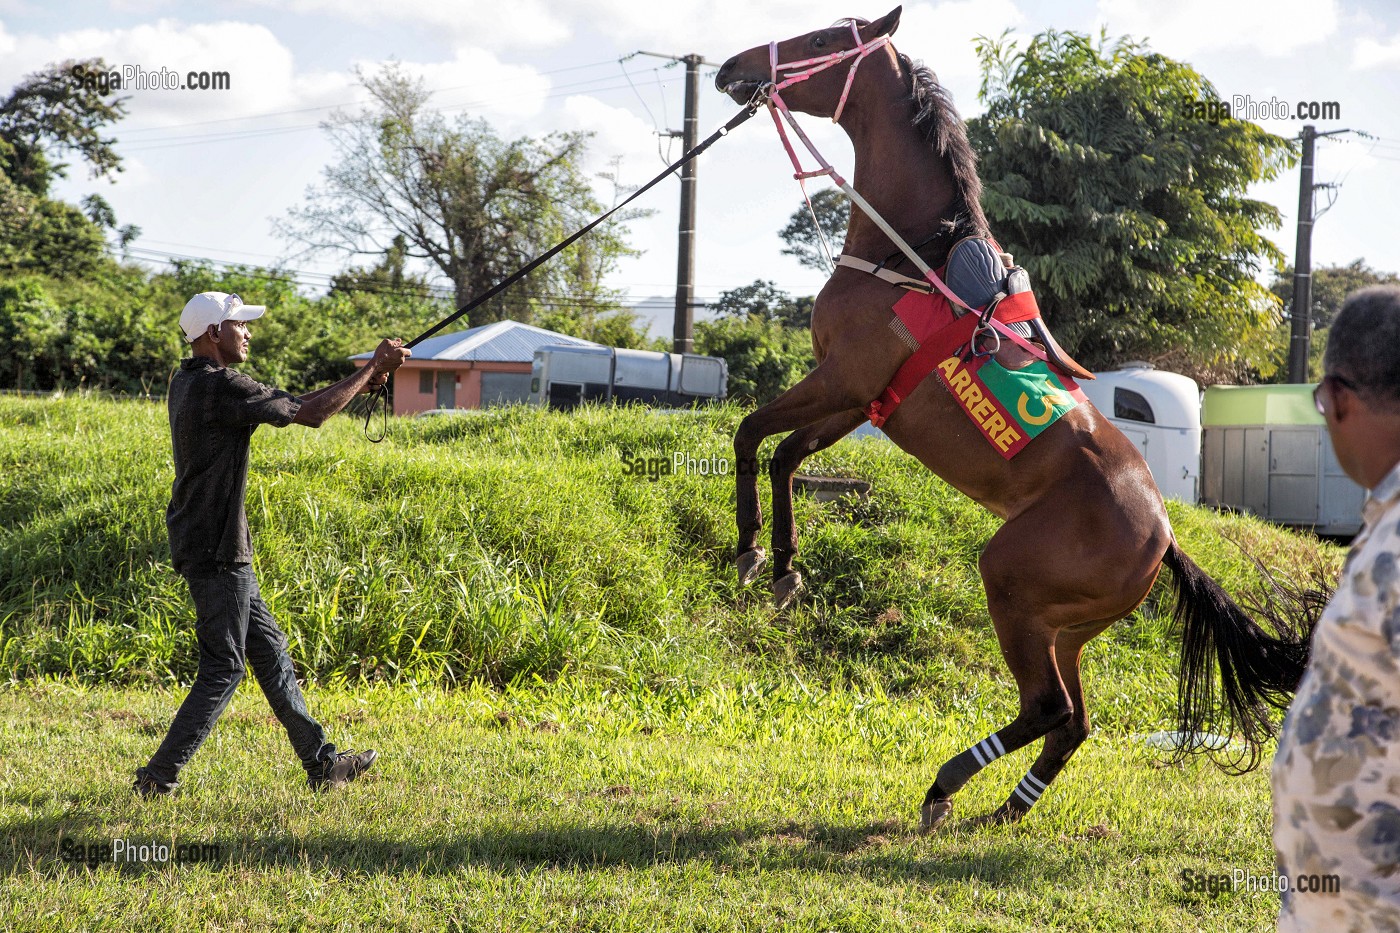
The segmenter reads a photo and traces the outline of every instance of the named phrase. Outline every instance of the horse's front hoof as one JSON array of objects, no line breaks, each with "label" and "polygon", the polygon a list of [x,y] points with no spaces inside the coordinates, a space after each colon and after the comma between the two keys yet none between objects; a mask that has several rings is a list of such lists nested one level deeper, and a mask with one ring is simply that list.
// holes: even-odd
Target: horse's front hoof
[{"label": "horse's front hoof", "polygon": [[761,548],[755,548],[739,555],[736,562],[738,571],[739,584],[741,587],[750,585],[757,577],[760,570],[766,562],[766,552]]},{"label": "horse's front hoof", "polygon": [[785,575],[774,582],[773,587],[774,607],[780,611],[784,609],[801,593],[803,586],[801,574],[794,571]]},{"label": "horse's front hoof", "polygon": [[920,833],[927,834],[935,832],[948,818],[952,814],[953,804],[950,798],[931,800],[921,807],[921,820]]}]

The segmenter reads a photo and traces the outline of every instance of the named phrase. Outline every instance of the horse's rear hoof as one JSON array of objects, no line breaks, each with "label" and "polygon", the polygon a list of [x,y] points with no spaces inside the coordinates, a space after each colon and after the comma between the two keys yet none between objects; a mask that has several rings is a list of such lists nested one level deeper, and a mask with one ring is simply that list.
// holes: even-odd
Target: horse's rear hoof
[{"label": "horse's rear hoof", "polygon": [[948,798],[934,800],[924,804],[921,809],[921,821],[920,832],[924,834],[935,832],[948,818],[952,814],[953,805],[952,800]]},{"label": "horse's rear hoof", "polygon": [[777,610],[785,609],[802,591],[803,585],[801,574],[794,571],[785,575],[774,582],[773,587],[774,605]]},{"label": "horse's rear hoof", "polygon": [[761,548],[755,548],[738,555],[737,564],[739,583],[741,587],[750,585],[757,577],[760,570],[766,562],[766,552]]}]

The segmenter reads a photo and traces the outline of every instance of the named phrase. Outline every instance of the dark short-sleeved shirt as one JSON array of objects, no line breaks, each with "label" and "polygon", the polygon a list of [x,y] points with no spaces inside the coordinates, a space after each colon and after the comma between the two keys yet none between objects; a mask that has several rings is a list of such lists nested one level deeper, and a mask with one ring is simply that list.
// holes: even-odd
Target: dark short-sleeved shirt
[{"label": "dark short-sleeved shirt", "polygon": [[282,427],[292,423],[302,403],[292,394],[269,387],[203,356],[183,360],[169,387],[168,406],[174,458],[175,478],[166,517],[174,570],[183,574],[203,572],[218,563],[252,563],[252,544],[244,507],[251,435],[260,423]]}]

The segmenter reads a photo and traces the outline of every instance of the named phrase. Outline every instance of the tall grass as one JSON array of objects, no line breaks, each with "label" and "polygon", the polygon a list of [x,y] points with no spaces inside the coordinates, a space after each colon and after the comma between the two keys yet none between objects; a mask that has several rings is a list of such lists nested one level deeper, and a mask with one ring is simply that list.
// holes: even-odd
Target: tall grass
[{"label": "tall grass", "polygon": [[[319,430],[262,428],[255,434],[248,507],[263,595],[292,639],[292,654],[309,679],[332,682],[409,678],[447,683],[480,680],[499,685],[572,673],[656,686],[734,682],[736,672],[785,672],[893,692],[934,690],[952,702],[976,704],[1006,696],[1010,686],[986,613],[975,557],[998,522],[889,444],[849,440],[807,462],[807,472],[861,476],[874,484],[869,501],[820,503],[799,496],[796,511],[809,595],[792,611],[775,615],[760,591],[739,592],[733,576],[733,476],[663,475],[655,481],[626,474],[626,460],[673,454],[727,462],[740,409],[727,405],[684,417],[591,407],[568,415],[519,407],[446,419],[397,421],[383,445],[368,444],[348,418]],[[69,673],[91,682],[176,682],[192,678],[196,656],[188,597],[169,565],[163,518],[172,472],[165,410],[157,404],[72,398],[0,400],[0,671],[12,678]],[[1162,721],[1174,695],[1175,638],[1166,631],[1167,592],[1161,583],[1137,614],[1097,640],[1086,661],[1095,710],[1125,724]],[[1172,505],[1173,524],[1186,550],[1232,593],[1259,587],[1247,550],[1290,576],[1316,565],[1336,566],[1338,549],[1255,521]]]}]

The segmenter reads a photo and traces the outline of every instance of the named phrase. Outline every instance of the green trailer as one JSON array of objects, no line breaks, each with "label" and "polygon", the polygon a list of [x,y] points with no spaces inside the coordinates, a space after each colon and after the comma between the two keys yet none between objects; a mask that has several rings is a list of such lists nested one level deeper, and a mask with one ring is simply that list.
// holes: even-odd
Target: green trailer
[{"label": "green trailer", "polygon": [[1202,500],[1208,505],[1245,511],[1277,523],[1310,528],[1321,534],[1352,535],[1360,529],[1364,490],[1345,475],[1336,458],[1322,415],[1317,414],[1312,399],[1313,384],[1265,386],[1214,386],[1206,388],[1203,401]]}]

